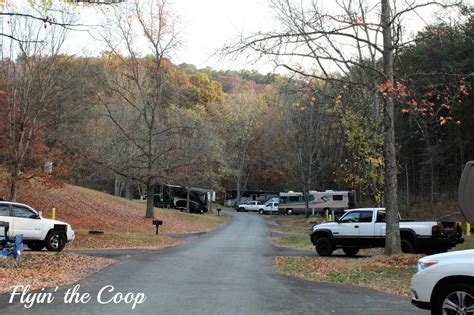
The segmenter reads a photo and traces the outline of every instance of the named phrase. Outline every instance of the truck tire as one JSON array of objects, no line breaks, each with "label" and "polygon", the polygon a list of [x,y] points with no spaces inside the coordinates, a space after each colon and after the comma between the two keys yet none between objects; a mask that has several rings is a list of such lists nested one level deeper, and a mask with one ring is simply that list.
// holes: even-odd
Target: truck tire
[{"label": "truck tire", "polygon": [[63,233],[57,231],[51,230],[48,234],[45,239],[45,244],[46,248],[50,251],[55,251],[59,252],[62,251],[66,243],[66,239]]},{"label": "truck tire", "polygon": [[258,213],[261,215],[265,214],[265,213],[264,209],[259,209]]},{"label": "truck tire", "polygon": [[408,239],[402,239],[401,242],[401,248],[403,253],[413,253],[415,252],[414,247],[413,241],[412,241]]},{"label": "truck tire", "polygon": [[326,237],[320,237],[316,242],[316,249],[317,253],[321,256],[331,256],[332,253],[334,249],[334,247],[330,239]]},{"label": "truck tire", "polygon": [[[450,311],[454,307],[461,309],[465,309],[474,305],[474,285],[467,283],[450,283],[452,284],[445,285],[438,289],[434,294],[432,301],[432,314],[438,315],[445,314],[443,310],[444,307]],[[460,301],[460,297],[462,297],[462,301]]]},{"label": "truck tire", "polygon": [[45,243],[42,241],[33,241],[31,242],[30,242],[26,245],[33,251],[40,251],[45,247]]},{"label": "truck tire", "polygon": [[359,248],[358,248],[346,247],[348,248],[343,248],[343,252],[348,256],[354,256],[359,252]]},{"label": "truck tire", "polygon": [[293,209],[289,208],[291,209],[286,209],[286,214],[288,215],[292,215],[293,213]]},{"label": "truck tire", "polygon": [[242,207],[241,207],[237,209],[237,212],[242,212],[246,210]]}]

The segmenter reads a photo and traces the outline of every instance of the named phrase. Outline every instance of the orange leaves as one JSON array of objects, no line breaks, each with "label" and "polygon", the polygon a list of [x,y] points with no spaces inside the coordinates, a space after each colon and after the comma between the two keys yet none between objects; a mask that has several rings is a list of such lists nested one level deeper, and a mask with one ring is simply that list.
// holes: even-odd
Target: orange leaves
[{"label": "orange leaves", "polygon": [[74,283],[85,277],[86,277],[115,262],[113,259],[85,256],[71,253],[27,252],[22,253],[22,267],[13,271],[10,269],[0,268],[0,277],[2,280],[0,283],[0,293],[9,292],[10,286],[19,285],[30,285],[32,290],[42,288],[69,285]]}]

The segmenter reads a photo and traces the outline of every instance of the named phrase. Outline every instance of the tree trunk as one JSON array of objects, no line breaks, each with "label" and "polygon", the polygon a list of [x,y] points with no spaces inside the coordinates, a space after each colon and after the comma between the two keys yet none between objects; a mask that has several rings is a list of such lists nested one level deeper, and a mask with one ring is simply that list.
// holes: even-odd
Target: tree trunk
[{"label": "tree trunk", "polygon": [[309,195],[308,188],[305,188],[304,191],[305,210],[305,215],[307,219],[309,216]]},{"label": "tree trunk", "polygon": [[131,181],[130,177],[126,177],[125,179],[124,188],[124,197],[130,200],[132,199],[131,192]]},{"label": "tree trunk", "polygon": [[190,190],[189,186],[186,186],[187,193],[186,198],[186,212],[190,213]]},{"label": "tree trunk", "polygon": [[[394,123],[394,101],[393,96],[389,93],[385,99],[384,122],[384,127],[385,131],[384,142],[385,176],[385,183],[384,192],[386,212],[386,236],[385,255],[391,255],[396,254],[401,252],[399,224],[397,201],[397,176],[396,153]],[[383,56],[384,72],[387,80],[394,84],[393,65],[393,47],[392,30],[390,0],[381,0],[382,13],[381,20],[383,31],[383,43],[384,49]]]},{"label": "tree trunk", "polygon": [[153,218],[154,216],[154,193],[155,185],[153,184],[147,183],[147,201],[146,214],[146,218]]},{"label": "tree trunk", "polygon": [[11,183],[10,192],[10,201],[16,201],[17,195],[17,182],[15,178],[13,178]]},{"label": "tree trunk", "polygon": [[237,178],[236,183],[236,198],[235,205],[233,206],[238,206],[240,202],[241,198],[241,178],[240,174]]},{"label": "tree trunk", "polygon": [[115,175],[114,186],[114,196],[120,196],[121,194],[121,181],[119,175]]}]

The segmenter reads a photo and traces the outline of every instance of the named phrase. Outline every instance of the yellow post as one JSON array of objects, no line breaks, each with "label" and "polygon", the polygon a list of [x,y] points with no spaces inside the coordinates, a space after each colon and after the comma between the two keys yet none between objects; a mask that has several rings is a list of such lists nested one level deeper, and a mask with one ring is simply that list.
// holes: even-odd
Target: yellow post
[{"label": "yellow post", "polygon": [[52,220],[55,220],[56,218],[56,210],[54,207],[52,210]]},{"label": "yellow post", "polygon": [[325,217],[327,221],[329,218],[329,212],[327,209],[325,212]]},{"label": "yellow post", "polygon": [[329,221],[332,221],[332,215],[330,213],[329,217]]},{"label": "yellow post", "polygon": [[467,236],[471,236],[471,224],[466,222],[466,234]]}]

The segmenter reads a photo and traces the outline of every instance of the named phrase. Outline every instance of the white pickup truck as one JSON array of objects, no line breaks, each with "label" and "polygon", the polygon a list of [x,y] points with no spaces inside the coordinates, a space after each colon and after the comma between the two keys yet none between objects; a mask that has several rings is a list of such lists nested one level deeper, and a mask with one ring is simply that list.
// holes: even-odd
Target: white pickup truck
[{"label": "white pickup truck", "polygon": [[262,202],[260,201],[249,201],[238,205],[237,207],[237,211],[258,211],[261,206],[262,206]]},{"label": "white pickup truck", "polygon": [[73,230],[69,224],[59,221],[42,218],[38,212],[32,208],[23,204],[12,202],[0,201],[0,224],[8,226],[7,237],[12,238],[18,234],[23,234],[25,244],[31,249],[36,251],[41,250],[45,247],[50,251],[61,251],[67,242],[74,240],[75,234]]},{"label": "white pickup truck", "polygon": [[263,205],[260,205],[259,209],[258,210],[259,214],[278,214],[278,202],[275,202],[271,201],[273,202],[268,202]]},{"label": "white pickup truck", "polygon": [[[335,249],[342,248],[345,254],[351,256],[355,255],[362,248],[385,247],[385,242],[386,228],[385,217],[386,213],[384,208],[361,208],[347,211],[342,217],[334,222],[327,222],[313,226],[311,237],[312,243],[316,246],[316,250],[320,256],[330,256]],[[400,220],[400,230],[402,251],[406,253],[422,253],[431,254],[445,252],[450,248],[464,241],[462,237],[462,229],[460,224],[452,222],[420,221],[404,221]]]}]

